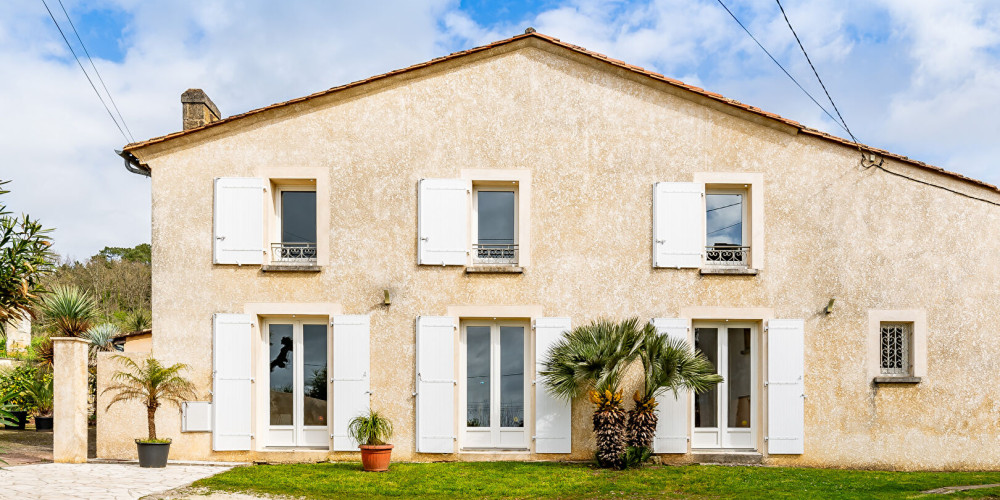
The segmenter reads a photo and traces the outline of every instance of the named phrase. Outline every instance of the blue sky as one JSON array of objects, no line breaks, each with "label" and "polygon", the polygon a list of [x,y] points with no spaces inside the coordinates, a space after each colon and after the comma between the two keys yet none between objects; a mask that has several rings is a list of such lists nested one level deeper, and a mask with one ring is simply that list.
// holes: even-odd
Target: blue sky
[{"label": "blue sky", "polygon": [[[713,0],[556,0],[499,2],[446,0],[365,2],[194,0],[63,0],[137,140],[176,131],[180,126],[179,94],[189,87],[204,88],[227,116],[519,34],[527,27],[725,95],[837,135],[845,134],[781,73]],[[785,0],[783,4],[852,130],[861,141],[996,184],[1000,181],[995,159],[1000,155],[1000,122],[993,116],[1000,107],[1000,4],[989,0]],[[12,179],[12,193],[4,198],[11,209],[30,213],[56,229],[56,251],[83,259],[106,245],[132,245],[149,240],[149,180],[126,174],[113,150],[124,142],[71,57],[40,1],[0,3],[0,86],[0,108],[9,119],[0,121],[0,179]],[[823,95],[774,2],[760,0],[725,0],[728,5],[817,99]],[[47,0],[59,20],[64,19],[57,0]]]}]

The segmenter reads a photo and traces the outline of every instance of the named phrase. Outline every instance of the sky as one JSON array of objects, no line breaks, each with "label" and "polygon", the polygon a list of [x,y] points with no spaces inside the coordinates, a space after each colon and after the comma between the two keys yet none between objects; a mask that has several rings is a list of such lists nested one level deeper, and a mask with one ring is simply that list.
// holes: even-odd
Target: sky
[{"label": "sky", "polygon": [[[170,0],[62,0],[135,140],[141,140],[181,129],[180,94],[187,88],[204,88],[226,117],[522,33],[526,27],[690,83],[839,136],[847,134],[808,99],[750,39],[715,0],[615,0],[524,1],[450,0],[355,2]],[[784,8],[849,127],[860,141],[999,185],[1000,171],[993,160],[1000,155],[1000,123],[995,116],[1000,104],[1000,3],[989,0],[783,0]],[[28,213],[52,229],[57,253],[82,260],[106,246],[129,246],[150,241],[150,179],[127,173],[114,151],[128,142],[114,125],[61,38],[41,0],[0,2],[0,175],[12,192],[0,198],[13,213]],[[824,96],[775,3],[765,0],[724,0],[737,16],[807,90],[820,100]],[[57,0],[46,0],[80,55],[84,55]]]}]

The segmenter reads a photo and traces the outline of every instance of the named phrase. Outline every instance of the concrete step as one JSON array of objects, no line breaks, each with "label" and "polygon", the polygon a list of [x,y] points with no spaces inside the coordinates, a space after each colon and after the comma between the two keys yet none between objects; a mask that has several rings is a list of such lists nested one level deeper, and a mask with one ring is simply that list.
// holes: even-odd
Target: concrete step
[{"label": "concrete step", "polygon": [[762,454],[754,451],[719,451],[712,450],[708,451],[693,451],[692,454],[693,461],[700,464],[715,464],[738,465],[760,465],[762,462]]}]

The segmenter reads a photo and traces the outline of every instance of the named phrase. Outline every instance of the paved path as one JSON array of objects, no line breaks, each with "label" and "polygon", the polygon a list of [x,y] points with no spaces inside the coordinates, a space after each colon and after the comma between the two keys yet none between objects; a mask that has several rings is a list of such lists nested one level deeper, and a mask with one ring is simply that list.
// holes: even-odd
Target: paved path
[{"label": "paved path", "polygon": [[194,481],[220,473],[232,468],[228,466],[187,465],[171,465],[163,469],[144,469],[135,464],[67,464],[46,463],[8,467],[0,469],[0,499],[42,499],[46,500],[77,499],[134,499],[188,485]]}]

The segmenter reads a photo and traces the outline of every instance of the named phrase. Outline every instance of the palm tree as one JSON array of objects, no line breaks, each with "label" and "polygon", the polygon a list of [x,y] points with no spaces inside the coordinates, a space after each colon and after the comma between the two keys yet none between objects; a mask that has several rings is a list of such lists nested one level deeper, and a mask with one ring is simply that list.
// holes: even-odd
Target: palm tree
[{"label": "palm tree", "polygon": [[148,433],[148,441],[156,441],[155,413],[163,400],[180,406],[182,400],[194,398],[194,387],[191,382],[178,374],[189,367],[181,362],[166,367],[154,358],[148,358],[141,364],[124,355],[113,356],[126,369],[115,372],[112,376],[112,385],[104,389],[101,394],[111,391],[115,393],[107,408],[121,401],[138,401],[145,404],[147,411]]},{"label": "palm tree", "polygon": [[545,369],[540,373],[545,384],[556,396],[571,400],[588,392],[590,400],[596,406],[592,421],[597,443],[597,460],[603,466],[620,468],[623,464],[623,456],[626,445],[627,415],[622,405],[622,392],[620,387],[625,370],[638,356],[643,343],[643,332],[637,317],[618,322],[602,319],[576,328],[565,334],[550,350],[545,360]]},{"label": "palm tree", "polygon": [[639,355],[643,368],[643,387],[633,395],[635,406],[629,413],[628,436],[628,445],[632,447],[650,449],[657,425],[656,397],[669,391],[673,392],[676,398],[680,390],[690,390],[696,393],[705,392],[723,380],[712,364],[703,353],[693,351],[685,340],[672,339],[664,335],[659,335],[652,324],[647,324],[643,329],[643,340]]},{"label": "palm tree", "polygon": [[99,352],[111,352],[119,350],[113,341],[121,334],[120,328],[112,323],[103,323],[91,327],[80,336],[89,341],[92,354]]},{"label": "palm tree", "polygon": [[40,310],[46,325],[51,328],[59,335],[69,337],[78,337],[91,327],[96,315],[96,304],[92,296],[88,293],[71,286],[60,286],[55,288],[52,294],[45,296],[42,300]]}]

